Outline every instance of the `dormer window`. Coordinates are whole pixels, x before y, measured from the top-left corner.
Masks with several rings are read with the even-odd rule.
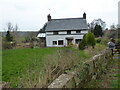
[[[81,30],[77,30],[76,32],[77,34],[81,33]]]
[[[71,31],[67,31],[67,34],[71,34]]]
[[[53,34],[54,35],[58,35],[58,31],[54,31]]]

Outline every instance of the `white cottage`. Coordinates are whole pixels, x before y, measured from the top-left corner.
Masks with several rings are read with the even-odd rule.
[[[84,34],[88,33],[88,27],[86,19],[86,15],[84,12],[83,17],[84,18],[73,18],[57,19],[51,19],[50,13],[47,17],[48,17],[48,21],[41,30],[37,37],[41,38],[39,39],[45,38],[45,43],[47,44],[44,44],[48,47],[62,47],[67,46],[71,44],[73,45],[78,44],[81,40],[82,39],[83,39]]]

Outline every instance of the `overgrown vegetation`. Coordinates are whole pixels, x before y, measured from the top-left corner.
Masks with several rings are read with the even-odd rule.
[[[120,45],[120,38],[117,38],[115,42],[116,44]]]
[[[120,78],[119,69],[118,65],[120,64],[119,59],[115,57],[119,57],[119,55],[115,55],[113,61],[112,59],[108,65],[106,70],[104,70],[104,74],[101,75],[100,78],[97,79],[92,81],[89,83],[87,83],[89,84],[84,87],[88,88],[120,88]]]

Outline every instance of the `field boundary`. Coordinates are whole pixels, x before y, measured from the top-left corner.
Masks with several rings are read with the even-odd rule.
[[[106,69],[108,65],[113,58],[112,57],[111,51],[109,50],[104,51],[103,53],[96,55],[89,60],[83,63],[85,64],[77,71],[76,70],[74,74],[70,74],[70,71],[69,73],[60,75],[60,76],[51,83],[48,87],[49,88],[81,88],[85,86],[86,84],[92,80],[94,80],[100,77],[100,75],[104,72],[105,72]]]

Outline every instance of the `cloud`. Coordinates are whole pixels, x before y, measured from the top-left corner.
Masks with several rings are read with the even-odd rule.
[[[20,29],[34,29],[38,30],[39,29],[43,26],[46,21],[47,23],[47,15],[49,12],[52,16],[52,18],[67,18],[82,17],[83,12],[86,12],[87,14],[87,21],[90,22],[94,19],[101,18],[109,25],[113,23],[117,24],[117,9],[118,1],[120,0],[1,0],[0,3],[0,10],[2,14],[0,14],[0,21],[3,21],[1,22],[0,23],[0,29],[1,29],[5,28],[5,24],[10,21],[11,22],[14,24],[18,23],[17,24],[19,25]],[[49,11],[50,8],[50,13]]]

